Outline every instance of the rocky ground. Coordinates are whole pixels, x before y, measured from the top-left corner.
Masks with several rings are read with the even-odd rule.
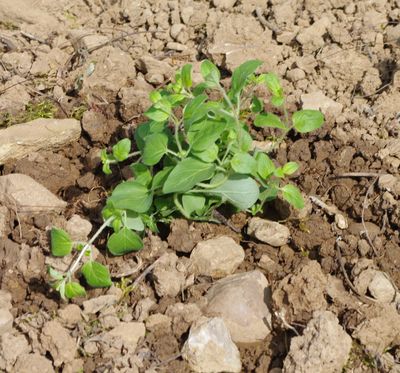
[[[183,0],[58,0],[2,0],[0,6],[0,338],[0,371],[11,372],[275,372],[400,372],[400,236],[400,138],[400,74],[397,62],[400,55],[400,0],[221,0],[205,1]],[[158,236],[149,234],[141,253],[111,258],[104,249],[105,236],[97,241],[97,258],[110,267],[115,285],[107,290],[89,290],[88,297],[64,304],[47,284],[46,265],[64,270],[70,262],[49,256],[48,230],[53,226],[64,227],[75,239],[86,239],[101,223],[99,212],[108,193],[117,182],[129,176],[126,168],[107,178],[100,170],[99,150],[126,136],[131,136],[149,103],[148,93],[167,82],[179,66],[190,61],[198,72],[199,61],[208,57],[222,69],[227,81],[233,68],[251,58],[264,60],[263,71],[275,71],[282,79],[291,112],[301,107],[321,109],[327,118],[324,128],[311,135],[290,137],[273,156],[278,162],[297,161],[302,166],[292,179],[310,199],[304,211],[293,211],[280,200],[269,205],[264,216],[254,218],[241,214],[230,217],[230,223],[240,229],[238,234],[228,226],[176,220]],[[268,133],[258,133],[261,142]]]

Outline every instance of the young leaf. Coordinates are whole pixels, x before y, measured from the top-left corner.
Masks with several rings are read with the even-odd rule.
[[[227,201],[241,210],[245,210],[251,207],[257,200],[259,196],[259,189],[257,183],[250,177],[243,175],[234,174],[227,179],[223,184],[216,188],[207,190],[207,193],[218,196],[224,201]]]
[[[147,136],[143,152],[143,163],[150,166],[157,164],[161,159],[167,151],[168,140],[168,136],[163,133],[158,133]]]
[[[232,87],[231,91],[234,96],[240,93],[243,88],[245,87],[247,79],[259,66],[263,64],[263,62],[259,60],[251,60],[242,64],[234,70],[232,75],[231,86]]]
[[[189,101],[186,105],[184,109],[183,115],[185,126],[186,127],[187,127],[206,116],[207,114],[207,106],[203,105],[207,98],[207,95],[203,94],[197,96],[193,99]]]
[[[191,154],[197,158],[205,162],[209,162],[209,163],[213,162],[217,159],[219,150],[218,146],[214,143],[205,150],[203,151],[198,152],[196,151],[192,151]]]
[[[270,113],[265,113],[267,114],[259,114],[255,117],[254,124],[255,126],[260,127],[268,127],[281,129],[287,131],[287,127],[283,124],[278,116],[274,114]]]
[[[143,231],[145,227],[142,219],[137,213],[127,210],[125,215],[123,216],[121,220],[123,225],[128,228],[137,231]]]
[[[151,189],[154,190],[155,190],[162,187],[162,186],[166,180],[170,172],[172,171],[173,167],[174,166],[167,166],[169,167],[165,167],[160,171],[153,177]]]
[[[112,147],[113,156],[114,156],[116,160],[120,161],[124,161],[128,156],[130,152],[131,148],[131,141],[127,138],[121,140],[116,144]]]
[[[189,143],[191,147],[194,151],[203,151],[211,147],[220,136],[225,129],[225,123],[220,121],[205,120],[205,121],[194,123],[190,128],[187,134],[187,138]]]
[[[152,203],[152,193],[143,185],[135,180],[129,180],[118,185],[114,190],[111,196],[107,199],[112,202],[115,208],[123,210],[128,209],[139,213],[143,213],[147,211],[150,207]]]
[[[250,154],[246,153],[236,153],[231,160],[231,166],[234,171],[240,174],[251,174],[256,171],[257,166],[257,162],[256,161]]]
[[[155,103],[159,101],[162,97],[159,91],[153,90],[155,91],[153,91],[149,94],[149,98],[152,103]]]
[[[269,73],[264,75],[265,82],[269,90],[273,96],[282,97],[283,97],[283,90],[280,83],[279,79],[277,75],[273,73]]]
[[[200,211],[204,208],[206,200],[204,196],[198,195],[183,195],[182,197],[182,201],[183,207],[186,212],[189,216],[194,212],[196,212]]]
[[[213,176],[215,169],[215,165],[213,164],[203,162],[191,157],[188,157],[177,164],[169,175],[163,186],[163,193],[168,194],[168,193],[185,192],[189,190],[193,187],[198,183],[209,179]]]
[[[158,122],[162,122],[166,121],[169,117],[170,113],[166,112],[161,109],[155,107],[154,105],[156,105],[160,102],[158,102],[155,104],[147,110],[144,114],[146,116],[150,119],[155,121]]]
[[[188,89],[191,88],[192,84],[192,65],[190,64],[185,64],[182,68],[181,75],[182,83],[184,88]]]
[[[95,287],[108,287],[112,285],[110,274],[108,268],[101,264],[97,262],[93,261],[87,261],[82,267],[81,271],[86,281],[90,286]]]
[[[268,178],[271,174],[273,174],[276,168],[272,160],[264,153],[259,153],[256,155],[257,165],[257,171],[260,176],[264,179]]]
[[[213,63],[208,60],[204,60],[201,65],[201,73],[205,81],[212,84],[212,86],[217,86],[219,85],[220,77],[220,73],[218,69]]]
[[[63,280],[63,275],[51,267],[48,267],[48,273],[52,280]]]
[[[292,119],[294,127],[298,132],[302,133],[306,133],[320,128],[323,124],[324,120],[324,116],[320,111],[316,110],[302,110],[293,114]]]
[[[131,165],[130,166],[130,170],[131,169],[134,175],[135,180],[139,183],[145,186],[147,186],[151,183],[152,177],[151,173],[148,167],[147,167],[141,163],[136,163]]]
[[[65,286],[65,296],[66,298],[71,299],[77,297],[82,297],[86,296],[86,292],[85,290],[79,283],[75,282],[67,282]]]
[[[71,251],[73,246],[73,242],[70,238],[68,234],[68,233],[61,229],[53,228],[52,227],[50,235],[51,241],[51,249],[52,255],[56,256],[57,257],[62,257],[68,255]]]
[[[299,166],[296,162],[287,162],[282,168],[284,174],[286,175],[290,175],[294,173],[298,170]]]
[[[116,256],[120,256],[133,251],[137,251],[143,248],[143,243],[141,239],[138,235],[128,228],[124,227],[118,232],[111,235],[108,240],[107,245],[108,248],[111,253]]]
[[[259,113],[262,111],[263,111],[264,106],[263,101],[258,98],[257,96],[253,96],[252,100],[251,107],[250,106],[252,112],[255,113]]]
[[[283,198],[293,206],[298,209],[302,209],[304,206],[304,201],[302,197],[301,193],[297,187],[293,185],[289,184],[288,184],[281,188]]]
[[[271,104],[277,107],[279,107],[283,105],[284,101],[284,97],[282,96],[272,96],[271,99]]]

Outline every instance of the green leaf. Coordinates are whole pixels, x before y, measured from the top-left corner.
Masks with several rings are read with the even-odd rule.
[[[137,146],[140,151],[143,151],[145,144],[147,136],[148,136],[155,133],[160,133],[164,131],[165,129],[165,123],[161,122],[149,121],[139,125],[135,131],[134,135],[135,141]]]
[[[71,299],[77,297],[82,297],[86,296],[86,292],[85,290],[79,283],[75,282],[67,282],[65,286],[65,296],[66,298]]]
[[[129,180],[118,185],[114,190],[111,196],[107,199],[112,202],[115,208],[124,210],[126,209],[134,211],[139,213],[143,213],[147,211],[151,206],[152,202],[152,193],[143,185],[135,180]]]
[[[189,216],[194,212],[199,212],[204,208],[206,199],[204,196],[198,195],[183,195],[182,198],[182,204],[184,209]]]
[[[153,91],[149,94],[149,98],[152,103],[155,103],[159,101],[162,97],[159,91],[153,90],[155,91]]]
[[[64,276],[60,273],[51,267],[48,267],[48,273],[52,280],[63,280]]]
[[[271,98],[271,102],[273,106],[279,107],[283,105],[284,101],[284,97],[282,96],[272,96]]]
[[[263,202],[274,200],[278,195],[279,189],[279,181],[273,180],[272,180],[268,183],[268,187],[262,190],[259,197],[259,200]]]
[[[143,248],[143,243],[140,237],[135,233],[127,227],[123,227],[119,232],[112,234],[109,238],[107,243],[107,247],[113,255],[118,256],[126,254],[133,251],[137,251]]]
[[[251,174],[256,171],[257,166],[257,162],[256,161],[250,154],[246,153],[236,153],[231,160],[230,164],[231,162],[232,169],[238,173],[243,174]]]
[[[147,136],[143,152],[143,156],[142,160],[144,164],[151,166],[157,164],[166,153],[168,146],[168,136],[162,133],[158,133]]]
[[[188,157],[177,164],[169,175],[163,186],[163,193],[168,194],[168,193],[185,192],[191,189],[198,183],[202,181],[210,179],[213,175],[215,170],[215,165],[213,164],[203,162],[191,157]]]
[[[240,151],[244,152],[248,152],[251,149],[253,140],[252,137],[246,129],[242,128],[241,127],[239,134],[239,135],[241,139],[241,144]]]
[[[192,151],[191,154],[197,158],[205,162],[209,162],[209,163],[213,162],[217,159],[219,150],[218,146],[214,143],[205,150],[200,152]]]
[[[173,167],[174,166],[167,166],[169,167],[165,167],[154,176],[153,179],[151,189],[154,190],[155,190],[162,187],[168,176],[171,171],[172,171]]]
[[[259,153],[256,155],[257,165],[257,171],[260,176],[264,179],[268,178],[269,176],[273,174],[276,168],[272,160],[264,153]]]
[[[205,81],[212,84],[213,86],[217,86],[219,85],[220,77],[220,73],[218,69],[212,62],[208,60],[204,60],[201,65],[201,73]]]
[[[126,138],[121,140],[116,144],[112,147],[112,153],[116,160],[120,161],[124,161],[128,156],[130,152],[131,148],[131,140]]]
[[[225,129],[225,123],[220,121],[204,120],[206,121],[199,122],[192,124],[192,125],[187,133],[187,138],[189,143],[191,147],[194,151],[203,151],[207,149],[213,145],[220,136]]]
[[[152,177],[151,173],[148,167],[147,167],[143,164],[139,163],[135,163],[135,164],[130,165],[130,169],[131,169],[134,175],[136,181],[145,186],[147,186],[151,183]]]
[[[121,220],[123,225],[128,228],[137,231],[143,231],[145,227],[142,218],[136,213],[132,211],[127,210],[125,214],[122,216]]]
[[[286,126],[282,123],[280,119],[277,115],[270,113],[266,113],[264,114],[259,114],[255,117],[254,124],[255,126],[260,127],[269,127],[281,129],[286,131],[288,130]]]
[[[251,111],[254,113],[258,113],[262,111],[264,107],[263,101],[258,98],[257,96],[253,96],[251,106]]]
[[[298,132],[303,133],[307,133],[320,128],[324,122],[324,116],[320,111],[316,110],[310,110],[303,110],[293,113],[292,119],[294,127]]]
[[[281,188],[283,198],[293,206],[298,209],[302,209],[304,206],[304,201],[300,191],[299,190],[296,186],[289,184],[288,184]]]
[[[298,170],[299,166],[296,162],[287,162],[282,168],[284,174],[286,175],[290,175],[294,173]]]
[[[193,99],[189,101],[186,105],[184,109],[183,115],[185,126],[189,126],[202,118],[207,115],[207,110],[208,112],[207,106],[203,105],[207,98],[207,95],[203,94],[197,96]]]
[[[234,96],[240,93],[245,86],[247,79],[259,66],[263,64],[263,62],[259,60],[250,60],[240,65],[240,66],[235,69],[232,75],[231,86],[231,91]]]
[[[68,233],[61,229],[56,228],[52,228],[51,231],[50,235],[51,241],[51,249],[52,255],[56,256],[57,257],[62,257],[68,255],[71,251],[73,246],[73,242],[70,238],[68,234]]]
[[[167,120],[168,120],[170,113],[166,112],[163,110],[155,107],[154,105],[156,105],[161,101],[159,101],[147,110],[144,114],[146,116],[150,119],[155,121],[158,122],[163,122]]]
[[[265,82],[269,90],[273,96],[282,97],[283,97],[283,90],[280,83],[279,79],[277,75],[273,73],[269,73],[264,75]]]
[[[192,84],[192,65],[190,64],[185,64],[182,68],[181,72],[181,76],[183,87],[187,89],[191,88]]]
[[[87,261],[82,267],[81,271],[86,281],[90,286],[95,287],[108,287],[112,285],[110,274],[108,268],[101,264],[97,262],[93,261]]]
[[[222,185],[216,188],[207,190],[207,194],[208,193],[221,197],[223,201],[227,201],[241,210],[245,210],[249,208],[256,203],[259,196],[259,189],[257,184],[254,179],[248,176],[235,174],[228,178]]]

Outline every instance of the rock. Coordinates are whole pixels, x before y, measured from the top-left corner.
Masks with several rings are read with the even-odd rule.
[[[178,258],[175,253],[170,253],[165,256],[164,260],[160,261],[156,266],[153,271],[154,283],[155,289],[159,297],[167,296],[174,297],[178,295],[183,288],[185,284],[185,274],[177,270],[177,262]]]
[[[178,51],[185,51],[189,48],[185,45],[180,43],[174,42],[168,42],[166,46],[167,49]]]
[[[17,268],[22,275],[25,281],[29,283],[31,280],[40,278],[43,272],[43,268],[45,263],[45,259],[43,254],[43,250],[37,246],[31,247],[22,242],[18,255],[18,259]]]
[[[295,82],[305,78],[306,76],[305,72],[301,69],[299,68],[295,68],[290,70],[286,73],[288,80]]]
[[[189,225],[188,221],[184,219],[174,219],[170,227],[170,232],[167,239],[169,245],[174,251],[181,252],[190,253],[198,242],[202,240],[200,230],[195,229],[193,225]]]
[[[241,372],[241,363],[239,351],[235,344],[232,341],[231,337],[223,319],[217,317],[208,319],[203,317],[190,328],[189,336],[182,349],[182,356],[188,363],[191,369],[195,372],[207,373],[226,372]]]
[[[284,362],[283,373],[303,373],[311,372],[316,373],[335,372],[340,373],[348,360],[352,344],[352,339],[343,329],[339,324],[337,317],[331,312],[327,311],[316,311],[304,331],[302,336],[295,337],[291,340],[291,344],[289,352]]]
[[[2,56],[1,60],[7,69],[15,70],[17,74],[22,76],[26,75],[30,71],[32,64],[32,56],[30,53],[26,52],[21,53],[17,52],[9,52],[11,53],[6,53]]]
[[[51,355],[53,359],[55,367],[58,367],[65,363],[68,363],[74,360],[77,350],[77,345],[75,339],[71,337],[68,331],[57,321],[47,321],[44,326],[40,338],[43,348],[48,351]]]
[[[395,189],[396,183],[397,185],[400,181],[394,176],[389,174],[385,174],[385,175],[380,176],[378,180],[378,185],[381,190],[392,191]]]
[[[0,113],[5,114],[15,115],[24,109],[31,99],[31,97],[22,83],[25,79],[19,76],[15,75],[4,84],[0,87],[3,92],[0,96]]]
[[[68,233],[73,241],[81,241],[86,242],[90,233],[92,229],[92,225],[88,220],[84,219],[78,215],[74,214],[68,221],[65,228]]]
[[[139,321],[144,321],[149,315],[150,309],[157,304],[156,303],[153,299],[149,298],[140,299],[137,303],[135,307],[134,314],[134,318]]]
[[[357,223],[353,221],[354,222],[351,222],[348,229],[350,233],[358,237],[364,237],[365,235],[365,228],[367,229],[368,230],[368,234],[371,240],[373,241],[380,233],[380,228],[375,224],[371,222],[365,222],[365,226],[361,223]]]
[[[173,73],[173,68],[166,62],[158,60],[150,56],[143,56],[138,60],[137,67],[139,70],[145,74],[145,79],[151,84],[158,84],[163,83],[164,80],[170,78]]]
[[[58,315],[63,323],[65,323],[67,327],[75,327],[82,319],[81,310],[79,306],[75,304],[69,304],[63,308],[58,310]]]
[[[302,109],[308,109],[319,110],[325,115],[329,114],[333,117],[336,117],[340,115],[343,109],[343,105],[334,101],[330,98],[324,95],[322,91],[317,91],[307,94],[301,95],[302,105]]]
[[[13,320],[13,316],[8,309],[2,308],[4,309],[0,309],[0,336],[12,330]]]
[[[213,2],[214,6],[218,9],[225,10],[229,10],[235,5],[236,1],[237,0],[213,0]]]
[[[296,38],[296,39],[302,46],[304,52],[311,53],[324,46],[325,42],[322,36],[327,32],[327,28],[330,26],[330,21],[328,17],[323,17],[307,28],[300,31]]]
[[[191,254],[190,259],[196,273],[200,275],[210,276],[216,278],[224,277],[233,273],[243,261],[245,256],[243,248],[234,241],[231,237],[222,236],[217,238],[199,242]]]
[[[308,321],[311,317],[314,310],[324,310],[328,307],[324,296],[328,282],[326,277],[321,268],[320,264],[316,261],[311,261],[295,269],[294,273],[287,275],[277,286],[272,296],[275,304],[286,316],[287,322],[297,321],[300,322]]]
[[[234,342],[247,343],[259,342],[271,333],[271,314],[269,310],[271,299],[270,289],[268,281],[262,273],[257,271],[248,272],[229,276],[216,282],[208,291],[206,295],[208,302],[206,309],[206,314],[210,316],[222,317],[230,332]]]
[[[172,318],[169,316],[158,313],[151,315],[147,318],[145,322],[146,326],[146,329],[152,331],[152,330],[161,328],[165,329],[169,329],[171,326],[172,322]]]
[[[17,160],[22,158],[33,152],[44,149],[49,150],[56,150],[70,143],[79,139],[81,133],[80,122],[74,119],[45,119],[41,118],[26,123],[14,125],[5,129],[0,130],[0,164],[3,164],[10,160]]]
[[[93,142],[98,143],[108,144],[110,140],[112,134],[115,128],[114,122],[109,120],[101,113],[93,110],[89,110],[84,112],[82,119],[82,127],[84,131],[88,134],[90,138]]]
[[[136,349],[139,339],[145,337],[145,327],[144,323],[140,322],[123,322],[105,334],[105,339],[111,339],[122,343],[122,346],[130,352],[128,353],[134,353]]]
[[[79,29],[69,31],[69,38],[76,51],[80,50],[85,49],[89,51],[103,45],[109,41],[108,37],[104,35],[97,34],[92,31]]]
[[[74,359],[73,361],[68,363],[64,365],[62,372],[63,373],[77,373],[84,372],[84,363],[83,359]]]
[[[28,354],[24,354],[19,356],[15,365],[12,372],[25,373],[53,373],[55,372],[52,365],[51,361],[37,353],[32,353]]]
[[[388,278],[383,272],[376,270],[372,268],[367,268],[358,275],[354,281],[354,285],[360,294],[367,294],[368,290],[371,295],[374,298],[378,301],[384,303],[390,303],[395,299],[396,291],[392,284]]]
[[[202,316],[202,312],[198,305],[194,303],[182,304],[184,303],[176,303],[169,306],[166,311],[166,315],[172,318],[173,328],[175,333],[180,336],[182,334],[187,331],[187,330],[192,323],[197,320]]]
[[[0,237],[4,237],[6,236],[9,229],[8,227],[9,221],[9,211],[7,207],[5,206],[1,206],[0,204]]]
[[[17,210],[19,214],[28,214],[32,215],[42,213],[54,211],[58,212],[64,209],[68,205],[30,177],[22,174],[10,174],[8,175],[0,176],[0,202],[12,210],[18,209]]]
[[[8,291],[0,289],[0,309],[2,309],[11,310],[12,306],[11,302],[12,298],[11,294]]]
[[[12,366],[14,365],[17,359],[21,355],[26,354],[30,352],[31,348],[29,345],[27,340],[23,334],[19,334],[15,335],[11,333],[4,333],[0,338],[0,371],[11,371]]]
[[[84,312],[87,314],[94,314],[107,307],[114,305],[118,302],[119,298],[117,295],[103,295],[98,297],[87,300],[83,302]]]
[[[279,247],[285,245],[288,241],[290,237],[290,233],[289,229],[285,226],[279,223],[256,217],[254,217],[249,222],[247,231],[249,235],[263,242],[275,247]]]

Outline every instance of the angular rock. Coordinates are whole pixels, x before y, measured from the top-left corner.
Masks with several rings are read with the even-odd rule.
[[[54,373],[55,371],[52,365],[51,361],[37,353],[32,353],[28,354],[20,355],[13,369],[14,372],[23,373]]]
[[[290,350],[284,362],[283,373],[300,373],[304,372],[323,373],[328,372],[337,373],[341,372],[348,359],[352,345],[352,339],[343,329],[339,324],[337,317],[331,312],[327,311],[316,311],[304,331],[302,336],[294,337],[291,342]]]
[[[207,276],[218,278],[224,277],[233,273],[243,261],[245,256],[243,248],[234,241],[231,237],[223,236],[217,238],[199,242],[191,254],[190,259],[196,273]]]
[[[40,118],[26,123],[14,125],[5,129],[0,130],[0,164],[3,164],[10,160],[20,159],[28,155],[33,152],[40,150],[56,150],[70,143],[79,139],[81,133],[81,129],[79,121],[72,119],[48,119]]]
[[[110,339],[115,341],[122,342],[122,346],[127,349],[130,353],[134,353],[136,349],[139,339],[145,337],[145,327],[144,323],[140,322],[124,322],[114,328],[105,334],[105,338],[106,340]]]
[[[120,298],[116,295],[103,295],[98,297],[87,300],[83,302],[84,312],[87,314],[94,314],[102,310],[103,309],[113,305],[117,303],[119,299]]]
[[[5,309],[0,309],[0,336],[12,330],[13,320],[13,316],[10,312],[9,310],[4,308]]]
[[[158,313],[150,315],[145,321],[146,327],[146,329],[151,331],[152,330],[161,328],[165,329],[169,329],[171,326],[172,322],[172,318],[169,316]]]
[[[80,29],[78,30],[71,30],[69,33],[69,37],[73,46],[75,50],[84,49],[88,51],[95,49],[103,45],[109,41],[108,37],[104,35],[96,34],[95,32],[87,30]]]
[[[40,338],[43,348],[49,352],[53,358],[54,364],[57,367],[61,366],[64,363],[68,363],[74,360],[77,350],[77,345],[75,339],[71,337],[68,331],[57,321],[50,321],[45,323]]]
[[[14,365],[17,359],[21,355],[26,354],[30,352],[31,348],[29,345],[27,340],[23,334],[19,334],[15,335],[11,333],[4,333],[0,338],[0,371],[11,371],[12,366]]]
[[[8,291],[0,289],[0,309],[4,309],[9,310],[12,308],[12,304],[11,303],[12,297],[10,293]]]
[[[42,213],[53,211],[62,211],[66,206],[68,204],[57,197],[40,184],[30,177],[22,174],[10,174],[8,175],[0,176],[0,202],[12,210],[17,210],[20,215],[25,213],[33,215],[33,214]]]
[[[383,272],[376,270],[372,268],[367,268],[358,275],[354,281],[354,285],[360,294],[367,294],[368,290],[371,295],[374,298],[378,301],[384,303],[390,303],[395,300],[396,291],[392,284],[388,278]]]
[[[248,227],[248,234],[253,237],[263,242],[275,247],[279,247],[284,245],[288,242],[290,237],[290,233],[289,229],[285,226],[279,223],[272,221],[255,217],[250,220]]]
[[[330,98],[324,95],[322,91],[317,91],[307,94],[301,95],[301,99],[303,104],[301,108],[306,109],[320,110],[324,114],[329,114],[335,117],[339,116],[343,109],[343,105],[334,101]]]
[[[137,65],[139,70],[143,72],[147,81],[152,84],[160,84],[166,79],[171,77],[173,73],[173,68],[166,62],[157,60],[153,57],[149,56],[144,56],[140,58]]]
[[[83,114],[82,121],[82,125],[83,129],[89,136],[92,141],[96,143],[97,142],[107,144],[110,140],[112,133],[115,128],[114,121],[108,120],[101,112],[97,112],[92,110],[88,110]]]
[[[185,274],[177,269],[177,263],[178,257],[173,253],[166,255],[164,260],[159,262],[156,266],[153,271],[154,283],[155,289],[157,293],[160,297],[167,296],[174,297],[178,295],[183,288],[185,284]]]
[[[250,343],[261,341],[271,333],[271,314],[269,310],[271,299],[270,287],[268,281],[262,273],[257,271],[248,272],[229,276],[216,282],[208,291],[206,295],[208,304],[205,310],[207,315],[211,316],[222,317],[231,334],[233,342]]]
[[[87,241],[89,235],[92,229],[92,225],[88,220],[84,219],[78,215],[74,214],[68,221],[65,228],[66,230],[69,234],[72,240],[77,241],[83,241],[83,242]]]
[[[183,347],[182,352],[182,356],[188,363],[191,369],[195,372],[207,373],[228,372],[241,372],[241,363],[239,351],[237,347],[233,342],[223,319],[217,317],[208,319],[203,317],[191,327],[188,338]]]

